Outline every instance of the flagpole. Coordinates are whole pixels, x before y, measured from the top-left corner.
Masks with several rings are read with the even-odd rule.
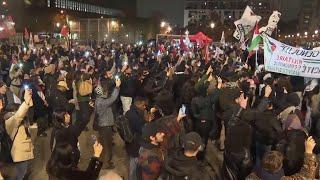
[[[256,50],[255,53],[255,61],[256,71],[258,68],[258,56],[257,51],[259,50]]]

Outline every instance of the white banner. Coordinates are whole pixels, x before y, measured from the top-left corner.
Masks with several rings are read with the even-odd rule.
[[[264,52],[265,68],[267,71],[285,74],[288,75],[307,77],[314,78],[320,78],[320,50],[305,50],[301,48],[296,48],[282,43],[270,37],[264,36]]]
[[[246,35],[254,28],[256,23],[258,23],[261,19],[261,17],[254,14],[250,7],[248,6],[247,6],[241,18],[241,19],[238,20],[234,22],[236,29],[233,35],[233,37],[240,41],[241,42],[243,42],[245,38],[245,34]]]

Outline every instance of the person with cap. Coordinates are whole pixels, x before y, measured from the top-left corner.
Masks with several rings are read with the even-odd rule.
[[[106,169],[111,169],[116,168],[111,160],[112,158],[112,151],[113,131],[113,127],[115,124],[114,116],[112,111],[112,107],[113,103],[117,100],[121,83],[121,79],[116,79],[115,83],[116,87],[112,90],[113,82],[107,81],[105,81],[101,82],[102,94],[98,94],[98,96],[95,102],[95,112],[98,129],[99,137],[99,141],[102,145],[104,149],[102,154],[102,158],[104,162],[104,164],[103,168]]]
[[[177,153],[171,157],[167,158],[165,162],[165,168],[166,172],[164,176],[169,180],[185,179],[194,180],[209,180],[214,179],[214,172],[209,172],[210,167],[205,165],[199,161],[196,156],[200,152],[204,150],[205,145],[202,140],[199,134],[195,132],[191,132],[186,134],[182,141],[183,141],[181,150],[177,151]]]
[[[62,80],[58,82],[57,85],[56,89],[53,90],[51,94],[48,98],[49,107],[51,108],[53,112],[63,111],[67,111],[71,113],[74,101],[73,99],[68,99],[67,96],[66,91],[70,89],[69,88],[66,82],[67,81]]]

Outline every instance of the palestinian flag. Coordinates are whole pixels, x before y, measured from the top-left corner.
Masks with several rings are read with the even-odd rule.
[[[251,53],[253,51],[257,51],[259,49],[259,45],[262,41],[262,38],[259,32],[259,28],[258,23],[256,23],[254,32],[253,37],[251,43],[249,48],[248,46],[248,52]]]

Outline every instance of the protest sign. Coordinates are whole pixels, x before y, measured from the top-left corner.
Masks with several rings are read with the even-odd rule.
[[[296,48],[285,44],[275,40],[275,39],[265,36],[264,37],[264,50],[265,68],[267,71],[285,74],[288,75],[307,77],[314,78],[320,78],[320,50],[307,50],[300,48]]]
[[[245,34],[246,36],[255,26],[255,24],[261,20],[261,17],[254,14],[250,7],[248,5],[244,12],[242,18],[234,22],[236,29],[233,35],[233,37],[240,41],[241,42],[243,42],[245,38]]]

